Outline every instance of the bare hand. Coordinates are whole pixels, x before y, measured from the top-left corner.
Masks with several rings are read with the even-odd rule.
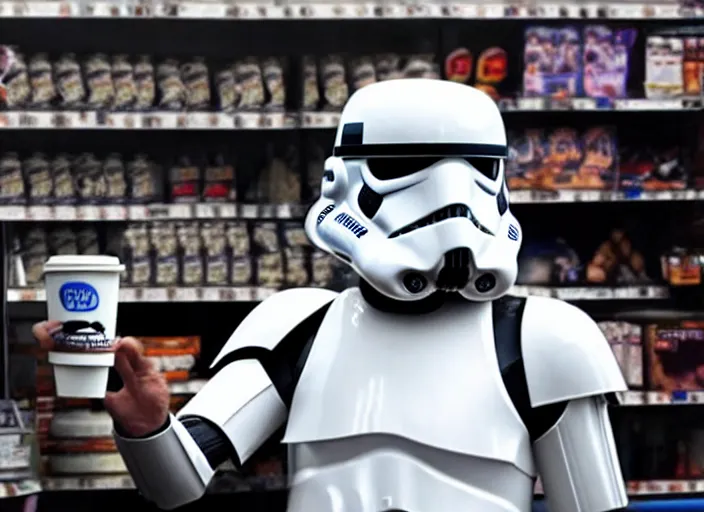
[[[164,377],[143,354],[143,347],[137,339],[130,337],[115,340],[113,347],[115,354],[115,367],[123,382],[123,388],[117,392],[108,392],[104,402],[107,411],[125,434],[135,437],[141,437],[157,430],[165,424],[168,419],[170,399],[168,386]],[[46,321],[34,324],[32,332],[43,350],[52,350],[55,345],[51,335],[61,329],[61,321]]]
[[[123,388],[117,392],[108,392],[104,402],[108,412],[126,434],[135,437],[141,437],[157,430],[166,423],[169,413],[169,406],[170,400],[169,389],[165,378],[143,354],[143,349],[141,344],[136,338],[129,337],[116,340],[114,347],[115,353],[115,367],[123,381]]]

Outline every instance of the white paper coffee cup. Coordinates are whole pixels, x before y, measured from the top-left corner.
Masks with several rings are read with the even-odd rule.
[[[109,369],[114,363],[114,355],[110,350],[115,337],[119,293],[120,275],[124,268],[117,257],[103,256],[60,255],[51,257],[43,267],[49,319],[63,322],[62,330],[52,334],[55,343],[54,348],[49,354],[49,362],[53,365],[56,394],[60,397],[83,398],[103,398],[106,394]]]

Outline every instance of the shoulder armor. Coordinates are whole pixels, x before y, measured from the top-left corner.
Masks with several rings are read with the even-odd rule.
[[[531,406],[537,407],[585,397],[628,390],[621,371],[606,339],[597,324],[584,312],[575,306],[559,300],[541,297],[528,297],[526,304],[521,329],[522,353]]]
[[[282,339],[300,324],[321,308],[333,301],[339,294],[330,290],[319,288],[297,288],[279,292],[268,298],[254,308],[237,327],[211,365],[211,369],[218,364],[227,354],[243,348],[261,348],[272,351]]]

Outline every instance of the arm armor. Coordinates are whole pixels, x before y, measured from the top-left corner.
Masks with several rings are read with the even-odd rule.
[[[241,324],[216,358],[214,366],[218,371],[175,417],[171,416],[168,423],[157,432],[145,438],[129,438],[115,431],[117,446],[137,487],[144,496],[162,509],[171,510],[202,497],[217,467],[229,458],[239,467],[285,423],[290,402],[313,338],[336,294],[327,290],[303,289],[278,293],[258,306]]]

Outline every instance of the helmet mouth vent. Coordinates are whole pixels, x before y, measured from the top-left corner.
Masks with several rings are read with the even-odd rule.
[[[454,218],[467,218],[474,224],[476,228],[488,235],[495,236],[492,232],[478,221],[468,206],[461,204],[453,204],[444,207],[404,227],[392,233],[389,238],[395,238],[399,236],[404,235],[421,228]]]
[[[459,248],[446,252],[444,265],[439,273],[436,284],[437,288],[444,291],[456,291],[464,288],[468,284],[470,275],[470,265],[471,253],[468,248]]]

